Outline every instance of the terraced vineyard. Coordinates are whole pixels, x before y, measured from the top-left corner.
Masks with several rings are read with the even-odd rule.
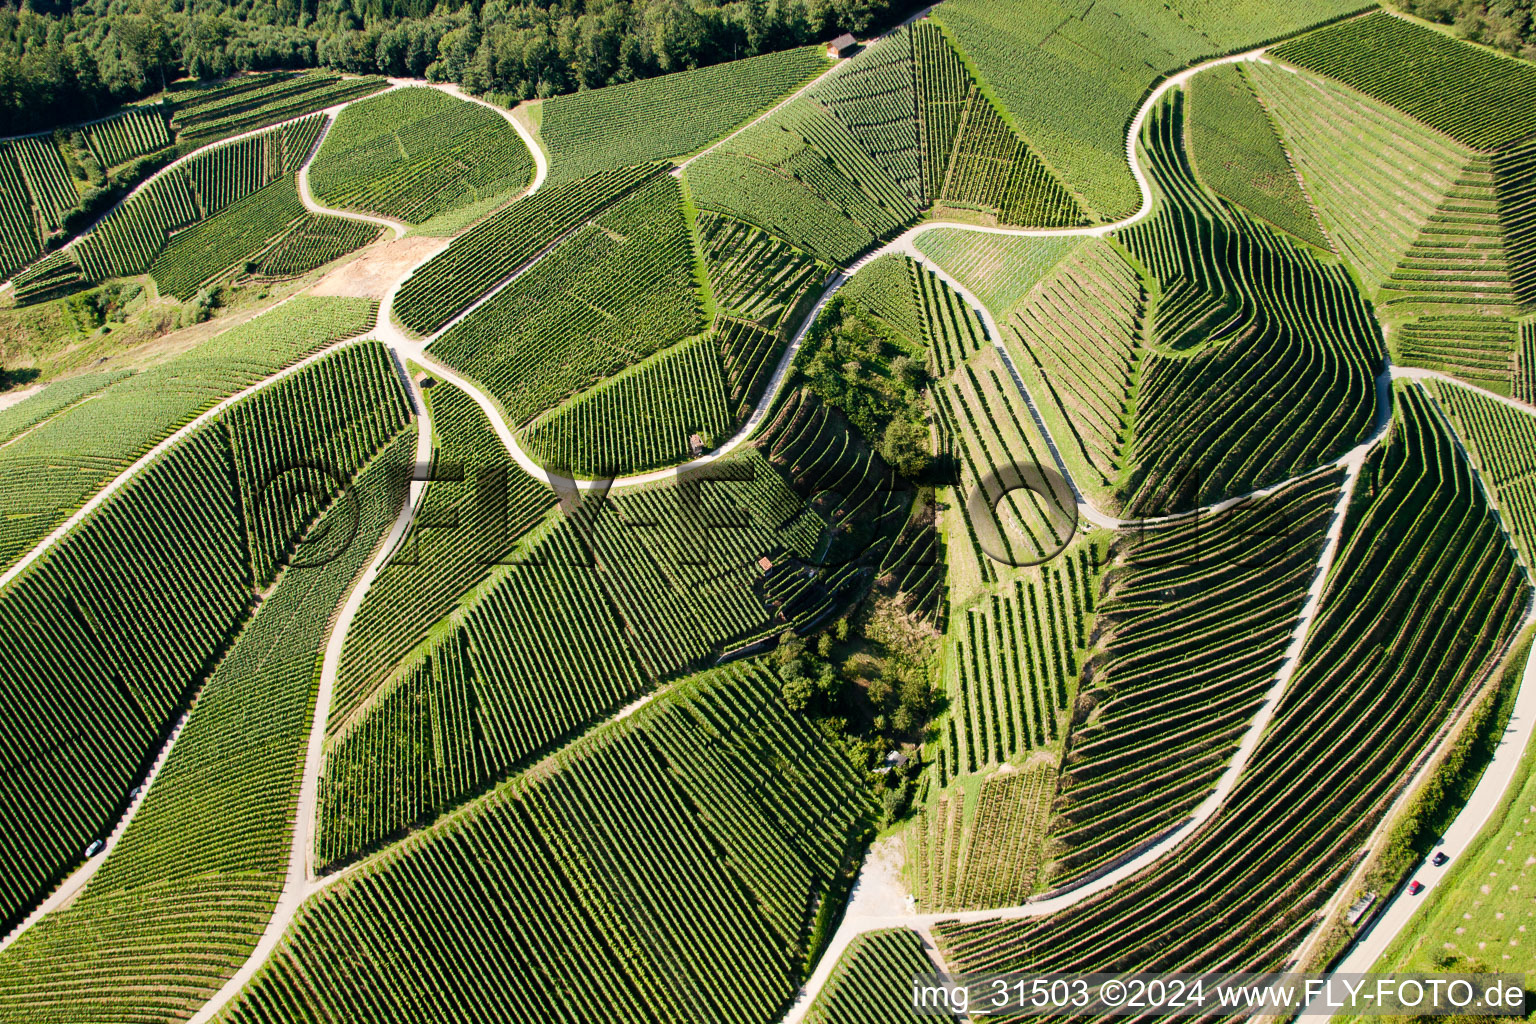
[[[70,407],[0,449],[0,464],[9,482],[0,497],[3,525],[0,529],[0,563],[9,566],[102,486],[165,437],[223,398],[241,391],[329,343],[364,333],[373,323],[374,304],[366,300],[301,298],[222,334],[177,357],[107,385],[93,400]]]
[[[311,533],[319,540],[357,514],[357,540],[334,562],[287,568],[199,692],[198,713],[191,716],[109,863],[70,907],[27,933],[0,963],[0,1016],[62,1021],[88,1016],[121,1017],[152,1011],[175,1019],[192,1014],[252,951],[281,888],[300,781],[293,767],[307,731],[312,682],[331,613],[396,514],[413,439],[405,433],[366,455],[349,495],[318,518]],[[189,929],[196,929],[198,943],[188,944]]]
[[[677,179],[665,175],[651,181],[585,226],[578,227],[563,244],[430,345],[432,354],[479,381],[497,398],[511,422],[523,425],[543,410],[673,343],[703,329],[694,275],[694,257]],[[433,269],[441,256],[414,277]],[[452,256],[459,242],[444,255]]]
[[[456,1002],[452,1012],[512,1020],[532,1006],[549,1015],[595,1012],[658,1013],[692,1004],[720,1020],[761,1020],[790,995],[823,901],[830,898],[850,839],[871,810],[849,768],[807,724],[784,711],[772,675],[752,663],[695,677],[660,700],[492,792],[487,799],[338,883],[325,903],[313,905],[281,959],[271,961],[231,1010],[232,1020],[268,1020],[296,1001],[313,1013],[345,1012],[353,1021],[387,1019],[395,999],[419,997],[431,977],[461,979],[440,994]],[[386,921],[409,920],[445,899],[481,925],[465,945],[446,948],[423,933],[388,928]],[[334,954],[338,927],[352,934],[348,945],[422,968],[390,974],[383,988],[361,985]],[[535,956],[560,986],[523,986],[505,965]],[[527,851],[515,871],[473,854],[476,848]],[[490,907],[515,908],[523,927],[509,931]],[[621,958],[601,936],[621,928],[630,954]],[[621,922],[605,909],[619,898],[630,907]],[[480,989],[487,975],[506,983]],[[473,891],[489,894],[492,902],[468,898]]]
[[[292,477],[272,477],[286,455],[326,463],[336,487],[350,479],[364,460],[403,425],[409,410],[381,345],[348,347],[249,398],[152,463],[0,596],[0,615],[14,624],[5,631],[6,666],[0,682],[15,713],[10,739],[29,771],[11,776],[12,794],[7,801],[22,825],[5,837],[3,855],[12,866],[1,907],[8,922],[16,921],[32,893],[59,879],[93,840],[103,835],[203,675],[234,641],[250,609],[252,592],[266,588],[337,490],[291,490]],[[140,587],[111,587],[109,567],[129,565],[143,573]],[[351,397],[346,407],[331,409],[320,396],[345,390]],[[48,796],[66,787],[78,796],[62,805]],[[43,677],[60,680],[53,690],[37,691],[32,682]],[[222,784],[240,788],[245,780],[230,777]],[[306,701],[311,674],[300,675]]]
[[[1065,758],[1053,836],[1053,887],[1086,876],[1183,819],[1214,787],[1259,704],[1268,696],[1290,643],[1323,546],[1323,533],[1336,502],[1341,473],[1322,474],[1216,515],[1123,535],[1108,573],[1112,581],[1096,609],[1096,642],[1088,657],[1092,682],[1079,689],[1079,712],[1089,706],[1089,721],[1076,728]]]
[[[311,165],[311,183],[317,199],[330,206],[376,213],[418,224],[441,212],[526,187],[533,174],[532,160],[510,125],[499,114],[478,104],[454,99],[434,89],[407,87],[349,106],[338,116]]]
[[[1380,12],[1329,26],[1274,49],[1276,57],[1329,76],[1392,105],[1474,149],[1485,150],[1531,135],[1536,129],[1536,69],[1522,61],[1501,57],[1487,50],[1466,46],[1447,34]],[[1430,83],[1456,81],[1455,100],[1433,88]],[[1412,60],[1415,73],[1410,77],[1401,73],[1403,61]]]
[[[616,168],[686,155],[700,149],[829,68],[820,46],[807,46],[654,78],[549,98],[541,104],[540,135],[549,149],[553,165],[552,181],[561,182]]]
[[[1346,520],[1342,547],[1294,677],[1237,786],[1204,830],[1136,879],[1043,920],[939,925],[938,943],[951,969],[971,970],[1190,969],[1234,962],[1279,964],[1348,870],[1351,858],[1402,784],[1406,767],[1493,663],[1523,614],[1528,589],[1464,459],[1423,394],[1410,387],[1399,391],[1401,419],[1367,462]],[[1361,645],[1352,625],[1365,616],[1378,626],[1381,644]],[[1445,544],[1429,550],[1417,543],[1440,523]],[[1299,876],[1316,880],[1303,888],[1279,883]]]
[[[618,202],[655,173],[653,167],[639,166],[609,172],[560,187],[542,190],[477,225],[459,237],[446,251],[412,273],[402,284],[394,307],[404,326],[424,334],[439,329],[458,312],[529,261],[594,216]]]
[[[388,9],[338,34],[307,17],[247,50],[252,26],[173,8],[156,17],[71,12],[67,51],[87,61],[101,39],[166,71],[165,89],[104,114],[0,146],[0,539],[0,807],[0,1022],[402,1023],[619,1020],[813,1024],[921,1019],[913,977],[941,971],[1348,970],[1412,916],[1407,878],[1439,879],[1427,850],[1467,859],[1529,740],[1529,640],[1536,603],[1536,141],[1530,64],[1355,0],[945,3],[906,19],[879,3],[844,20],[864,37],[821,46],[826,11],[749,3],[532,17],[517,3],[404,24]],[[174,73],[277,62],[416,71],[431,81],[312,69],[173,81]],[[1349,922],[1343,908],[1369,888],[1375,917]]]
[[[1150,330],[1155,349],[1140,370],[1131,458],[1136,466],[1119,489],[1127,509],[1139,513],[1175,511],[1278,482],[1348,450],[1368,435],[1377,405],[1373,378],[1382,363],[1379,331],[1344,271],[1297,249],[1257,223],[1214,205],[1191,176],[1182,145],[1182,106],[1176,93],[1149,117],[1145,139],[1155,176],[1172,197],[1164,214],[1125,230],[1120,239],[1161,288]],[[1258,374],[1235,373],[1238,364],[1266,369]],[[1283,367],[1316,367],[1305,375],[1280,371]]]

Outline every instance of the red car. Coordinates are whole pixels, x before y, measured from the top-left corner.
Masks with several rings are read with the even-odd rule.
[[[1416,879],[1408,885],[1408,893],[1411,895],[1416,895],[1424,889],[1424,885]]]

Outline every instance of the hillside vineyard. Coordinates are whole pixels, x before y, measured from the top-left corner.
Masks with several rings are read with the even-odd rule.
[[[327,43],[315,59],[338,68],[215,73],[181,41],[162,40],[178,69],[142,99],[0,145],[0,1024],[423,1024],[705,1020],[745,1024],[917,1021],[913,977],[941,973],[1536,970],[1519,922],[1536,915],[1536,849],[1525,813],[1536,683],[1536,65],[1410,13],[1349,0],[1262,2],[948,0],[880,16],[825,4],[825,46],[758,9],[708,13],[751,44],[703,60],[655,26],[608,56],[573,37],[561,60],[599,62],[524,99],[486,89],[535,69],[465,70],[449,31],[422,78],[360,74]],[[609,72],[654,46],[660,73]]]

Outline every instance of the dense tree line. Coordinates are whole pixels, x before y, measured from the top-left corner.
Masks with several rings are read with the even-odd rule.
[[[182,75],[209,80],[245,70],[325,66],[353,73],[380,73],[458,82],[473,91],[502,93],[513,99],[546,96],[646,77],[823,40],[842,31],[866,32],[897,20],[923,4],[907,0],[470,0],[122,0],[0,0],[0,134],[39,130],[107,112],[118,103],[155,93]]]
[[[1459,34],[1470,40],[1483,43],[1530,60],[1536,60],[1536,14],[1532,14],[1536,0],[1394,0],[1394,6],[1430,21],[1454,26]]]

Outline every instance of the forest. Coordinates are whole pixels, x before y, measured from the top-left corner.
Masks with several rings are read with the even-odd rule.
[[[455,82],[476,93],[493,93],[513,102],[634,80],[825,40],[846,30],[859,34],[883,27],[921,6],[916,0],[575,0],[565,3],[540,0],[262,0],[252,3],[174,0],[8,0],[0,5],[0,135],[38,131],[104,114],[117,104],[157,93],[178,78],[218,79],[240,71],[323,66],[350,73],[379,73]]]

